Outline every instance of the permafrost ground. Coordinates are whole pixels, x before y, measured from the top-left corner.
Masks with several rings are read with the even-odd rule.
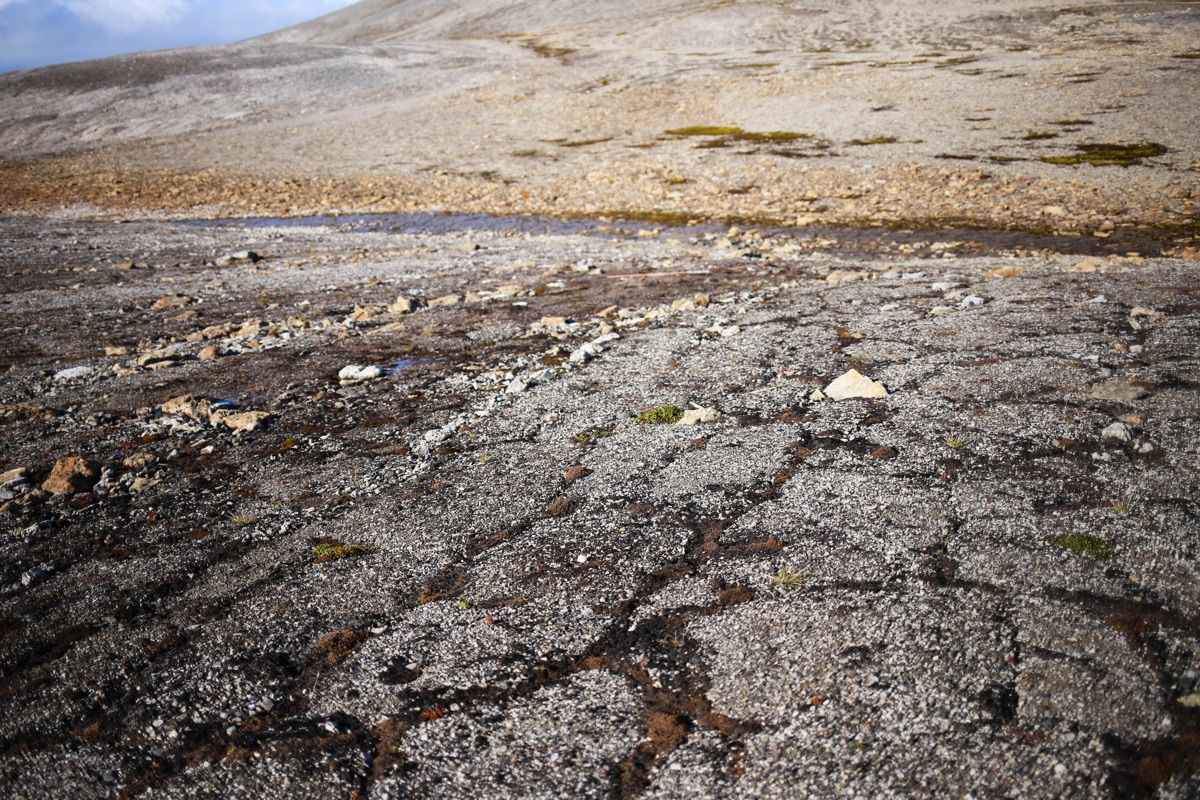
[[[0,76],[0,795],[24,798],[910,798],[1189,798],[1200,795],[1200,284],[1198,3],[1180,2],[687,1],[370,0],[304,26],[228,47],[164,51]],[[166,219],[415,211],[417,216],[201,226]],[[435,212],[554,215],[565,220],[438,217]],[[879,397],[835,400],[848,374]]]
[[[1194,261],[994,249],[948,234],[848,246],[802,234],[709,233],[633,226],[609,235],[338,233],[328,228],[200,229],[173,223],[4,222],[2,441],[4,488],[1,781],[12,797],[1097,797],[1191,797],[1198,791],[1200,618],[1196,546],[1199,285]],[[812,394],[852,368],[886,385],[885,399],[829,401]],[[720,414],[696,426],[641,422],[671,404]],[[379,377],[342,386],[346,366],[379,367]]]

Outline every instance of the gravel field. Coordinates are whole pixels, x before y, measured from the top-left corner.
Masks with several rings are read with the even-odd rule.
[[[228,47],[169,51],[0,75],[0,796],[19,798],[1150,798],[1184,800],[1200,795],[1200,267],[1197,3],[897,2],[368,2],[305,25]]]

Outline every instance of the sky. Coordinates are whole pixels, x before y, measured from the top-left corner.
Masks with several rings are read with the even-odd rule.
[[[351,4],[354,0],[0,0],[0,72],[150,49],[233,42],[310,19]]]

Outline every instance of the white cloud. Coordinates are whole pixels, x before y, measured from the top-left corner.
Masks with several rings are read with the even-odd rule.
[[[0,71],[104,56],[132,51],[236,41],[302,22],[351,4],[355,0],[0,0]]]
[[[179,20],[186,10],[189,3],[185,0],[53,0],[79,17],[96,23],[106,30],[116,32],[124,32],[131,29],[151,25],[159,25]]]

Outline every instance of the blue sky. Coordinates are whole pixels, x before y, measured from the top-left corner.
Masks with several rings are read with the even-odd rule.
[[[231,42],[297,23],[350,4],[354,0],[0,0],[0,72],[148,49]]]

